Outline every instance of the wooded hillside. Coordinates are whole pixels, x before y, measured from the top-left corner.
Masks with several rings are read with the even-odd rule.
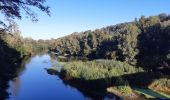
[[[101,29],[96,29],[95,31],[91,31],[91,30],[83,32],[77,33],[76,32],[68,36],[61,38],[54,40],[56,39],[54,39],[50,41],[51,45],[52,45],[51,50],[56,52],[62,55],[67,54],[68,54],[72,56],[81,56],[88,57],[94,59],[114,59],[116,60],[128,62],[130,64],[144,67],[148,69],[150,69],[163,66],[165,67],[169,66],[170,61],[169,63],[170,38],[170,16],[165,14],[161,14],[157,16],[151,16],[147,18],[145,16],[141,16],[141,18],[137,19],[136,19],[132,22],[123,23],[106,27]]]

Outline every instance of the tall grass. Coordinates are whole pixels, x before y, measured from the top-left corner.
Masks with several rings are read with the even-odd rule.
[[[109,78],[119,76],[126,74],[130,74],[139,72],[143,71],[142,68],[137,68],[126,63],[120,62],[121,61],[105,60],[95,60],[97,61],[81,62],[72,62],[65,64],[62,70],[63,74],[64,74],[73,78],[78,78],[86,80],[92,80],[105,78]]]

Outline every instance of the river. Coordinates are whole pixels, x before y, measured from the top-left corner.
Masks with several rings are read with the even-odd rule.
[[[45,54],[41,55],[37,55],[33,57],[25,63],[23,68],[20,71],[18,77],[9,82],[9,87],[8,91],[10,94],[9,99],[7,100],[85,100],[100,99],[104,99],[106,100],[111,99],[113,100],[117,98],[113,96],[111,97],[107,95],[97,95],[97,96],[92,94],[88,95],[88,93],[83,92],[78,89],[67,84],[57,76],[55,75],[49,75],[45,69],[45,68],[49,68],[52,67],[54,62],[56,63],[58,61],[53,57],[52,57],[48,54]]]

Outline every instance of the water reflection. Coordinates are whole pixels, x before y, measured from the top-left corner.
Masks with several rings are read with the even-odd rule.
[[[67,81],[62,79],[64,85],[71,87],[73,89],[75,89],[79,91],[86,99],[99,100],[104,100],[102,99],[111,100],[121,100],[121,98],[116,96],[112,94],[108,94],[105,90],[99,90],[91,89],[91,87],[88,87],[81,84],[79,84],[72,82]],[[62,65],[59,64],[59,62],[65,62],[80,61],[89,61],[89,59],[85,57],[61,57],[53,56],[53,59],[50,60],[54,63],[55,66],[56,64],[55,68],[59,68],[60,69]],[[47,71],[47,73],[51,75],[55,75],[56,74],[52,74]],[[57,75],[59,75],[58,73]]]
[[[16,77],[18,78],[13,79],[11,83],[11,93],[15,96],[17,96],[20,86],[21,82],[20,84],[20,77]]]
[[[73,100],[99,100],[103,99],[108,100],[117,100],[120,98],[116,98],[118,97],[112,95],[108,95],[104,92],[103,91],[99,91],[91,90],[84,88],[80,85],[69,83],[65,81],[61,80],[61,78],[55,75],[49,75],[46,70],[43,69],[45,68],[49,68],[53,66],[57,61],[56,57],[54,56],[52,57],[47,54],[43,54],[45,55],[37,55],[31,58],[32,59],[26,59],[28,60],[23,62],[26,64],[23,64],[23,66],[19,68],[17,72],[19,76],[13,79],[10,83],[10,87],[8,90],[11,94],[9,99],[7,100]]]
[[[102,90],[97,90],[91,89],[87,87],[85,87],[80,84],[72,83],[67,81],[63,81],[64,84],[70,86],[75,89],[76,89],[83,94],[83,96],[89,99],[96,100],[123,100],[121,98],[117,97],[117,96],[112,94],[108,94],[106,91]]]

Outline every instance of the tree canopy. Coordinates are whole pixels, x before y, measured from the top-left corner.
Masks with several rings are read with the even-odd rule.
[[[169,47],[170,42],[169,37],[170,39],[170,15],[162,14],[161,14],[157,16],[151,16],[146,18],[145,16],[141,16],[141,18],[137,19],[134,21],[126,23],[123,23],[107,27],[93,31],[87,31],[75,34],[72,34],[68,36],[54,40],[51,43],[52,45],[50,49],[54,51],[54,52],[58,52],[59,55],[69,54],[71,56],[81,56],[88,57],[92,59],[112,59],[120,61],[126,62],[132,65],[139,66],[146,68],[148,70],[152,69],[156,69],[162,66],[166,68],[166,65],[170,66],[170,61],[169,57],[170,53],[170,45]]]

